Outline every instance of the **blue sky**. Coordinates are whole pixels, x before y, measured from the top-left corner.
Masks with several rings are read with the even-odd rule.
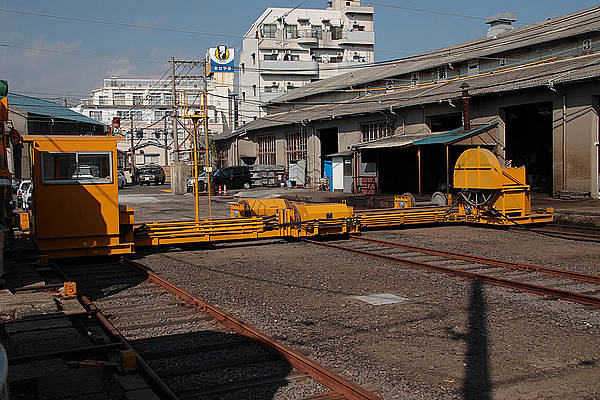
[[[296,7],[302,0],[265,1],[261,0],[172,1],[58,0],[0,0],[0,8],[48,14],[235,35],[240,39],[233,38],[157,31],[68,21],[0,12],[0,24],[3,33],[0,42],[0,78],[9,80],[10,89],[15,92],[27,92],[38,97],[56,97],[67,92],[76,98],[88,96],[90,90],[99,86],[104,77],[160,77],[169,67],[168,61],[170,57],[203,59],[207,48],[222,44],[239,48],[242,36],[254,20],[269,6]],[[376,60],[381,61],[397,58],[484,36],[487,28],[484,21],[375,6]],[[517,14],[519,23],[532,23],[598,5],[598,1],[574,0],[567,2],[563,0],[505,0],[501,2],[465,0],[458,2],[442,2],[430,0],[377,0],[376,3],[450,12],[486,18],[498,12],[509,11]],[[22,49],[22,47],[81,53],[117,56],[121,58],[102,58],[50,53]],[[325,8],[326,0],[306,0],[302,8]]]

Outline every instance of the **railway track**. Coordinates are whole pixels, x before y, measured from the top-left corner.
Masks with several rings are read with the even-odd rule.
[[[529,231],[553,237],[563,238],[583,241],[600,243],[600,227],[582,225],[551,223],[542,227],[532,228],[527,228]],[[521,227],[514,227],[513,229],[526,229]]]
[[[433,271],[469,279],[477,279],[485,283],[511,288],[578,303],[594,307],[600,307],[600,276],[513,262],[444,251],[357,236],[351,236],[349,241],[323,242],[305,239],[304,241],[317,245],[341,250],[411,267]]]
[[[64,278],[76,282],[82,303],[88,310],[96,313],[97,317],[111,335],[137,354],[137,364],[162,399],[252,399],[257,398],[282,399],[380,399],[377,395],[337,375],[297,352],[277,342],[263,333],[250,327],[213,306],[193,296],[157,275],[143,265],[127,260],[106,264],[62,266],[58,268]]]

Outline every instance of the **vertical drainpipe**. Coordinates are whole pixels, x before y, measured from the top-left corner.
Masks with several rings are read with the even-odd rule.
[[[562,99],[563,106],[562,115],[562,125],[563,123],[562,138],[563,145],[562,154],[562,162],[563,166],[562,175],[562,186],[563,190],[567,190],[567,112],[566,99],[566,95],[563,94]]]
[[[240,165],[239,154],[239,136],[236,136],[235,149],[236,154],[235,159],[235,166],[239,166]]]

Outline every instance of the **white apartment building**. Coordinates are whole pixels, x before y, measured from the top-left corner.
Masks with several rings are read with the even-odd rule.
[[[114,117],[120,117],[121,135],[128,140],[118,142],[117,146],[120,153],[126,155],[126,164],[130,165],[131,139],[132,134],[135,151],[135,166],[152,164],[167,165],[173,161],[173,124],[170,116],[173,109],[172,79],[147,79],[111,77],[103,80],[103,86],[92,91],[91,95],[72,110],[111,126]],[[208,97],[209,133],[215,134],[232,130],[234,117],[233,74],[225,80],[222,75],[208,78]],[[204,86],[203,79],[176,79],[177,105],[177,115],[181,116],[187,114],[188,106],[200,109],[202,102],[202,93]],[[185,125],[187,130],[178,125],[178,138],[181,161],[188,161],[190,153],[189,131],[191,131],[191,121],[180,118],[181,123]],[[167,150],[165,159],[165,142]]]
[[[259,106],[280,95],[300,87],[307,83],[351,71],[362,63],[374,63],[374,42],[373,7],[359,5],[361,0],[331,0],[326,9],[267,8],[253,24],[244,36],[239,68],[240,117],[244,123],[267,114]]]

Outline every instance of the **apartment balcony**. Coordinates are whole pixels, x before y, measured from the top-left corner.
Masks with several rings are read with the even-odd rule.
[[[298,32],[297,43],[302,44],[318,44],[318,37],[320,36],[319,32],[315,32],[311,29],[307,29],[305,30],[299,30]]]
[[[318,75],[319,66],[317,62],[313,61],[293,61],[271,60],[261,60],[260,65],[261,74],[264,75],[304,75]]]
[[[361,45],[374,45],[375,41],[375,36],[374,32],[364,31],[346,31],[343,36],[343,38],[339,41],[339,45],[363,44]]]
[[[370,6],[346,6],[342,8],[342,9],[345,14],[350,14],[348,13],[355,14],[374,14],[374,7]]]

